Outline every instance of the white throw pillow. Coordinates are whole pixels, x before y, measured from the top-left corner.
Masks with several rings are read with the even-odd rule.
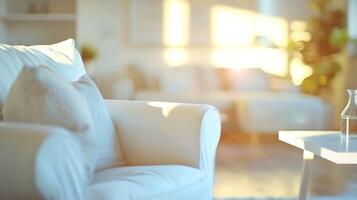
[[[4,121],[15,122],[23,122],[54,125],[67,128],[77,136],[81,144],[83,151],[83,162],[89,181],[93,174],[96,161],[96,136],[94,132],[94,126],[90,111],[86,100],[81,93],[79,93],[69,81],[58,75],[49,68],[41,67],[23,67],[23,68],[10,90],[4,105]]]
[[[51,45],[25,46],[13,46],[0,43],[0,120],[1,118],[1,111],[9,89],[15,80],[24,65],[31,66],[41,66],[39,65],[47,66],[52,69],[66,79],[72,81],[76,81],[86,73],[80,54],[75,47],[74,39],[69,39],[62,42]]]
[[[75,87],[87,100],[93,119],[94,123],[94,127],[97,139],[97,149],[98,155],[96,163],[96,170],[101,170],[120,166],[125,164],[122,154],[119,142],[119,139],[107,108],[103,98],[99,90],[94,82],[89,75],[85,75],[78,81],[72,83]]]

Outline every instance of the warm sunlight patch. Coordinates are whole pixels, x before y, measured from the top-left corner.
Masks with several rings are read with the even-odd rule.
[[[152,101],[148,102],[148,106],[149,105],[153,107],[160,108],[162,109],[162,114],[166,117],[168,117],[171,111],[175,109],[176,107],[180,105],[180,103],[173,103],[161,102],[157,102]]]
[[[165,0],[164,3],[164,44],[168,46],[183,46],[188,44],[189,38],[189,23],[190,19],[189,18],[190,6],[188,2],[184,0]]]
[[[226,6],[214,6],[211,11],[211,19],[212,43],[217,46],[248,46],[252,44],[255,36],[255,26],[254,28],[255,20],[255,13],[247,10],[234,8]]]
[[[284,19],[280,17],[266,16],[252,11],[221,5],[212,6],[211,13],[211,19],[212,43],[216,48],[212,51],[211,60],[212,64],[219,67],[236,68],[260,68],[269,73],[280,76],[286,76],[288,72],[288,55],[286,49],[285,49],[288,43],[288,22]]]
[[[291,31],[290,35],[290,39],[293,41],[309,41],[311,38],[311,36],[309,32],[307,32],[307,26],[308,28],[307,22],[301,21],[299,21],[295,20],[297,21],[292,21],[290,27]]]
[[[271,40],[275,47],[286,47],[288,42],[288,22],[284,19],[279,17],[267,16],[257,14],[256,27],[256,33],[258,36],[262,36]]]
[[[269,73],[280,76],[284,76],[287,74],[287,70],[288,56],[286,51],[281,49],[277,49],[260,47],[251,47],[249,48],[218,48],[212,51],[211,60],[214,65],[220,67],[241,69],[244,68],[260,68]]]
[[[175,67],[183,65],[187,62],[189,58],[189,54],[187,50],[186,49],[178,48],[169,48],[171,49],[166,49],[164,53],[164,57],[167,64],[171,67]]]
[[[304,79],[312,74],[312,70],[309,66],[304,64],[300,58],[293,58],[290,63],[290,72],[293,84],[298,85],[300,85]]]

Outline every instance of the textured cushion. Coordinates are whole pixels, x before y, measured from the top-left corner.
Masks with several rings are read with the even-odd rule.
[[[1,117],[1,110],[9,89],[24,65],[31,66],[36,66],[43,65],[49,67],[66,79],[72,81],[77,81],[81,76],[85,74],[85,69],[79,53],[75,48],[74,39],[69,39],[67,40],[56,44],[50,45],[28,46],[12,46],[4,44],[0,44],[0,119]]]
[[[205,189],[205,185],[204,183],[205,179],[201,172],[197,169],[189,167],[176,165],[162,165],[160,166],[147,166],[125,167],[115,168],[99,172],[94,175],[93,182],[89,189],[89,195],[90,199],[101,200],[110,200],[121,199],[125,200],[160,199],[203,199],[201,198],[192,198],[195,194],[202,194],[207,196],[211,191],[201,191],[194,185],[198,185]],[[195,190],[191,194],[187,188],[195,188]],[[170,198],[163,198],[161,197],[167,194],[171,194]],[[181,198],[183,194],[191,198]],[[184,188],[186,188],[184,191],[179,191]],[[174,192],[179,190],[178,194]]]
[[[94,132],[94,126],[90,111],[85,98],[74,88],[70,82],[59,76],[48,67],[24,67],[23,68],[10,90],[4,105],[4,121],[15,122],[24,122],[42,124],[46,124],[64,127],[70,130],[77,136],[81,143],[84,154],[83,162],[87,169],[88,177],[91,176],[94,170],[96,159],[96,138]]]
[[[96,169],[99,170],[105,169],[122,165],[124,164],[124,160],[123,160],[118,137],[103,98],[101,94],[93,80],[88,75],[84,75],[79,81],[73,83],[76,89],[86,98],[93,118],[95,131],[97,138],[98,155],[96,163]]]

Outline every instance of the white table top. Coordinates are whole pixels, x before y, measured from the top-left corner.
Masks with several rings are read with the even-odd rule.
[[[338,164],[357,164],[357,139],[352,139],[346,140],[345,138],[341,137],[340,132],[334,131],[279,131],[279,140],[304,150],[306,150],[314,154]]]

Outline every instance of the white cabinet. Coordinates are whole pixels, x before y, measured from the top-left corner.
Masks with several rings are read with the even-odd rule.
[[[76,0],[0,0],[0,42],[12,44],[21,44],[25,45],[42,44],[48,44],[57,42],[69,38],[75,38],[76,22]]]

